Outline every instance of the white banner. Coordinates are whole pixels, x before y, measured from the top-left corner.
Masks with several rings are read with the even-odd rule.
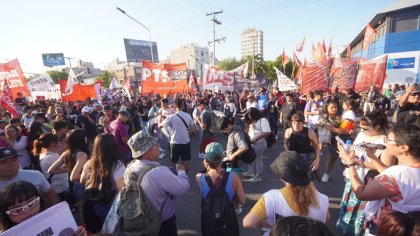
[[[299,86],[295,84],[292,80],[285,75],[279,70],[275,67],[273,68],[275,69],[277,76],[277,86],[279,89],[279,91],[286,91],[295,90],[299,88]]]
[[[76,223],[70,210],[69,206],[66,202],[62,202],[47,209],[19,224],[4,232],[0,234],[2,236],[19,236],[23,235],[28,236],[51,235],[73,235],[77,227]]]
[[[216,91],[216,88],[221,91],[225,91],[227,90],[231,91],[236,90],[235,86],[235,82],[241,82],[245,80],[247,74],[248,68],[248,62],[232,70],[228,71],[224,71],[217,68],[211,67],[205,63],[203,66],[203,89],[211,90]]]
[[[32,79],[28,81],[27,82],[28,89],[29,89],[31,93],[37,91],[46,91],[50,89],[55,89],[55,85],[53,81],[49,75],[43,75]]]

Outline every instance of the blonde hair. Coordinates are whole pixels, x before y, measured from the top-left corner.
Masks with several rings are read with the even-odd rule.
[[[316,194],[316,190],[312,182],[309,185],[305,186],[290,186],[289,189],[292,197],[293,195],[293,200],[294,200],[292,209],[296,210],[298,215],[301,216],[307,216],[309,212],[309,206],[311,206],[315,208],[319,208],[319,203]]]

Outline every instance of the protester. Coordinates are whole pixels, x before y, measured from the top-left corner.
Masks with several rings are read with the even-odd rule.
[[[33,154],[40,157],[40,166],[43,173],[49,182],[50,182],[51,186],[58,195],[61,201],[68,200],[69,180],[69,176],[65,167],[64,164],[53,174],[49,174],[48,170],[60,157],[59,152],[58,154],[59,149],[58,144],[59,140],[57,135],[49,133],[50,134],[43,134],[36,142],[35,140]]]
[[[102,227],[102,225],[110,209],[116,194],[119,191],[124,187],[124,173],[126,169],[122,161],[113,135],[109,134],[99,134],[95,139],[93,147],[92,158],[85,163],[81,176],[80,181],[85,187],[85,192],[86,200],[84,212],[87,228],[90,232],[97,233]]]
[[[0,190],[0,233],[5,231],[27,220],[41,212],[47,208],[47,203],[46,205],[42,196],[34,185],[28,182],[24,181],[18,181],[8,185]],[[87,235],[86,230],[82,227],[78,227],[73,235],[78,236],[83,236]]]
[[[148,166],[152,166],[153,168],[145,174],[140,184],[141,187],[155,210],[162,213],[161,217],[162,221],[159,234],[161,236],[168,236],[177,235],[176,217],[175,214],[177,198],[183,196],[188,192],[190,185],[188,177],[182,164],[176,164],[174,170],[176,174],[166,166],[162,166],[156,161],[159,155],[159,145],[156,139],[150,136],[143,130],[133,135],[128,141],[128,144],[132,152],[134,160],[128,167],[124,175],[124,181],[127,184],[132,174],[138,174],[142,169]]]
[[[316,171],[318,169],[320,160],[320,151],[318,147],[318,139],[313,129],[308,128],[304,126],[304,116],[300,111],[291,117],[292,127],[285,130],[284,137],[284,151],[294,151],[298,153],[307,163],[311,168],[312,171]]]
[[[206,236],[207,235],[211,236],[214,235],[239,236],[239,227],[233,202],[236,201],[240,204],[245,205],[245,195],[241,181],[237,174],[234,172],[227,172],[222,169],[221,165],[223,158],[223,147],[218,143],[213,142],[206,146],[204,165],[206,173],[198,173],[196,176],[196,180],[200,190],[202,201],[208,203],[207,205],[203,205],[202,210],[201,226],[202,230],[202,235]],[[229,201],[229,205],[225,206],[226,209],[222,209],[222,214],[220,217],[225,220],[219,224],[215,221],[212,222],[209,213],[221,209],[216,209],[216,205],[211,204],[212,200],[211,197],[216,198],[216,196],[211,194],[220,188],[223,188]],[[212,207],[215,209],[207,209]]]
[[[271,165],[272,170],[284,183],[286,187],[279,189],[274,189],[264,193],[251,210],[245,217],[242,224],[246,228],[261,228],[265,231],[264,235],[268,235],[276,223],[278,216],[300,216],[315,219],[325,223],[330,217],[328,210],[328,197],[318,192],[313,184],[308,177],[310,169],[305,160],[303,160],[297,152],[286,151],[279,154],[275,161]]]
[[[189,134],[195,134],[194,122],[189,114],[186,113],[181,110],[182,106],[182,99],[178,98],[174,100],[174,105],[176,109],[176,113],[166,118],[159,126],[164,128],[170,131],[170,156],[171,160],[174,165],[181,159],[183,165],[184,165],[186,172],[188,172],[188,163],[191,159],[191,146]]]
[[[128,128],[127,128],[126,124],[129,120],[130,115],[128,111],[124,110],[120,110],[116,119],[110,123],[109,129],[114,136],[119,151],[121,155],[121,161],[123,161],[126,165],[131,159],[131,153],[130,149],[127,144],[127,142],[129,138]]]
[[[358,176],[365,181],[372,179],[378,173],[375,167],[372,163],[370,156],[379,159],[387,166],[391,166],[394,162],[392,159],[388,161],[389,155],[382,156],[383,150],[368,148],[361,146],[365,143],[378,144],[385,145],[387,124],[386,118],[378,111],[373,113],[369,113],[361,118],[360,123],[361,132],[357,136],[353,143],[353,147],[357,164],[356,168]],[[344,172],[346,185],[345,186],[340,206],[340,215],[337,222],[337,226],[344,234],[359,235],[363,233],[364,216],[363,211],[367,202],[359,200],[357,198],[352,190],[348,168]]]
[[[200,145],[200,153],[204,153],[206,147],[209,143],[214,142],[215,142],[215,134],[211,132],[209,128],[212,124],[211,113],[211,111],[207,106],[205,99],[203,99],[199,101],[198,107],[200,111],[200,115],[199,119],[197,116],[196,120],[200,125],[202,129],[202,135]]]
[[[271,132],[268,120],[265,118],[263,116],[257,109],[252,107],[250,108],[245,116],[245,121],[249,128],[248,133],[250,137],[251,141],[254,146],[254,149],[256,153],[256,158],[254,162],[250,164],[248,172],[255,176],[248,180],[247,181],[254,183],[262,181],[263,165],[262,156],[264,151],[267,147],[267,143],[265,138],[269,136]]]
[[[298,216],[290,216],[279,219],[273,229],[270,233],[270,236],[293,236],[297,235],[301,236],[305,235],[306,236],[333,236],[333,234],[323,222],[309,218]]]
[[[403,94],[399,100],[399,110],[397,124],[418,124],[420,119],[419,120],[420,112],[420,90],[417,89],[415,84],[410,86],[406,90],[405,94]]]
[[[396,211],[391,211],[383,214],[379,220],[377,235],[384,236],[415,236],[420,235],[420,211],[404,213]]]
[[[89,159],[90,153],[86,139],[86,133],[84,129],[74,129],[69,131],[66,137],[66,149],[57,161],[48,169],[48,173],[51,174],[61,173],[60,170],[61,166],[64,164],[67,171],[69,175],[69,179],[73,186],[72,191],[73,196],[76,198],[77,202],[79,219],[79,223],[82,224],[84,223],[83,208],[83,204],[85,200],[84,191],[84,187],[80,184],[80,179],[84,165],[87,161]]]
[[[294,103],[292,94],[288,93],[287,95],[286,93],[286,101],[282,106],[280,114],[280,119],[279,119],[283,126],[283,129],[286,130],[286,129],[291,127],[291,118],[297,111],[297,106],[295,102]]]
[[[0,148],[0,189],[3,188],[9,184],[16,182],[20,180],[26,181],[32,183],[40,192],[45,200],[47,205],[51,206],[59,202],[59,200],[56,192],[53,190],[43,174],[38,171],[28,170],[21,169],[19,164],[18,155],[14,149],[5,147],[6,148]]]
[[[32,162],[31,163],[31,158],[27,148],[28,146],[28,140],[27,136],[23,136],[19,135],[19,130],[16,126],[10,125],[9,125],[5,127],[5,136],[0,136],[0,139],[6,142],[8,146],[14,149],[18,154],[19,160],[21,167],[22,168],[27,169],[31,168]]]
[[[355,151],[346,151],[340,144],[338,147],[340,153],[340,157],[349,168],[349,175],[353,191],[358,199],[364,201],[369,201],[365,207],[364,211],[369,227],[369,233],[375,234],[376,225],[373,219],[379,219],[383,213],[393,210],[402,212],[415,211],[420,211],[420,191],[417,190],[420,183],[420,127],[413,125],[396,125],[388,135],[386,142],[386,152],[396,157],[399,164],[389,167],[382,164],[379,159],[370,156],[373,164],[380,173],[376,178],[366,183],[358,176],[355,164]]]

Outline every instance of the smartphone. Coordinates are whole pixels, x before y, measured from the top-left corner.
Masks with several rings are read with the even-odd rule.
[[[343,140],[338,136],[335,137],[335,138],[340,145],[344,147],[345,147],[345,144]]]

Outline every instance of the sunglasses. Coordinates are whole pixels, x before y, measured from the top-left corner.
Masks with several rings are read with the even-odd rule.
[[[391,142],[396,143],[396,140],[395,139],[391,139],[387,137],[385,139],[385,143]]]
[[[20,207],[13,208],[7,211],[6,212],[7,215],[20,215],[30,210],[31,210],[38,205],[40,201],[40,197],[36,197],[30,201],[25,205]]]
[[[361,125],[360,129],[361,127],[361,131],[368,131],[374,128],[370,127],[362,127]]]

